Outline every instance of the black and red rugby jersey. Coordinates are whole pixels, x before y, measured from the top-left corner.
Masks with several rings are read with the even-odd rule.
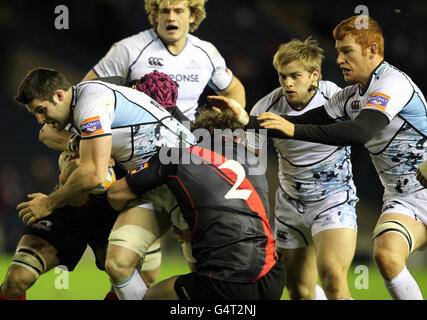
[[[243,145],[224,140],[219,153],[197,145],[187,149],[180,149],[180,160],[178,164],[161,164],[161,153],[153,156],[144,169],[127,176],[128,184],[135,194],[140,195],[159,185],[166,183],[175,196],[185,219],[192,230],[192,251],[196,261],[196,272],[219,280],[242,283],[253,282],[263,277],[275,264],[278,258],[275,248],[275,243],[268,219],[268,185],[265,175],[249,175],[249,165],[254,163],[255,154],[246,149]],[[232,150],[232,160],[224,157],[227,144]]]

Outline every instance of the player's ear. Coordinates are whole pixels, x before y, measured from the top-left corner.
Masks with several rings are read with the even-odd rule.
[[[316,83],[320,80],[320,72],[319,68],[315,68],[311,75],[313,82],[317,82]]]
[[[60,102],[63,101],[64,97],[64,93],[63,91],[58,89],[59,90],[56,90],[54,94],[54,98]]]
[[[378,52],[378,45],[374,42],[375,43],[371,43],[368,48],[368,53],[370,57],[371,57],[375,56]]]

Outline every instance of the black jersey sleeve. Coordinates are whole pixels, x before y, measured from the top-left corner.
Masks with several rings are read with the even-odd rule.
[[[374,110],[362,110],[358,116],[354,120],[342,121],[326,125],[314,125],[296,124],[295,126],[294,139],[340,146],[359,144],[364,144],[372,138],[376,133],[384,128],[389,123],[389,119],[383,114]]]
[[[176,172],[176,165],[171,164],[165,165],[161,163],[159,152],[151,157],[149,161],[142,165],[140,169],[134,171],[126,176],[126,180],[130,189],[131,189],[133,193],[139,197],[145,193],[158,186],[162,185],[166,182],[167,176],[175,170]]]

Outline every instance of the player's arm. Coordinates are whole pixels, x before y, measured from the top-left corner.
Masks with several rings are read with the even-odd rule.
[[[372,138],[376,133],[384,128],[389,122],[388,117],[382,113],[374,110],[364,109],[360,113],[354,120],[335,122],[331,124],[323,125],[294,124],[283,118],[272,113],[267,112],[260,115],[257,120],[262,121],[261,127],[274,131],[274,137],[279,138],[293,138],[293,139],[341,146],[357,144],[364,144]]]
[[[223,96],[229,99],[233,99],[237,101],[244,108],[246,104],[245,89],[243,85],[237,77],[233,76],[232,80],[230,84],[225,90],[221,91],[216,91],[217,95]]]
[[[44,217],[50,214],[54,209],[59,208],[72,203],[74,199],[88,193],[104,181],[107,174],[111,151],[112,143],[112,135],[106,135],[104,136],[82,140],[80,144],[80,164],[76,170],[72,172],[65,183],[59,188],[48,196],[40,195],[42,194],[28,195],[32,200],[19,204],[17,207],[21,219],[28,224],[32,223],[36,220]]]
[[[173,165],[163,165],[159,158],[159,153],[151,157],[149,161],[141,166],[138,170],[134,170],[123,178],[115,182],[109,189],[107,193],[107,197],[110,204],[115,210],[120,211],[127,206],[128,201],[141,197],[145,193],[156,187],[165,183],[167,175],[171,170]]]

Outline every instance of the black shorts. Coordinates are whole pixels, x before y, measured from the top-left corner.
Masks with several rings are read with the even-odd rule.
[[[285,284],[286,278],[286,274],[284,266],[284,261],[281,257],[276,263],[274,267],[263,277],[256,282],[252,283],[239,283],[213,279],[203,275],[198,274],[194,272],[178,277],[175,283],[174,288],[178,296],[182,300],[280,300]]]
[[[54,210],[51,214],[27,227],[24,234],[34,235],[50,243],[57,251],[57,256],[60,265],[66,266],[69,271],[72,271],[80,260],[88,244],[94,252],[96,257],[96,264],[99,269],[104,270],[104,261],[105,257],[96,254],[103,251],[108,243],[108,237],[119,213],[112,209],[105,197],[91,197],[85,206],[79,208],[68,206]]]

